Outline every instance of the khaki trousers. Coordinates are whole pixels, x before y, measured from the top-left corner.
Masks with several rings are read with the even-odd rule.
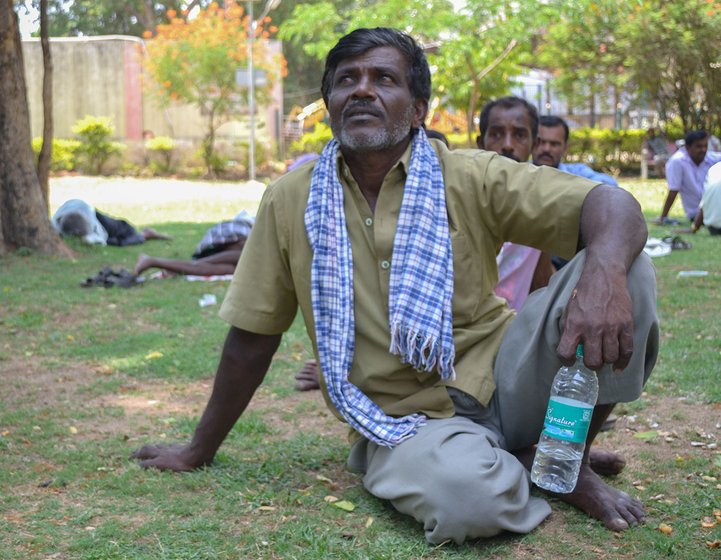
[[[448,389],[456,407],[456,415],[448,419],[430,419],[412,438],[390,450],[363,439],[353,446],[348,462],[350,468],[364,473],[363,484],[371,494],[390,501],[399,512],[412,516],[423,525],[426,539],[431,545],[450,540],[459,544],[468,539],[493,536],[503,531],[527,533],[541,523],[552,512],[546,501],[530,495],[530,475],[510,452],[536,443],[541,431],[552,380],[560,364],[555,352],[560,336],[560,319],[585,261],[583,251],[552,277],[548,287],[531,294],[505,335],[494,366],[497,389],[488,407],[482,407],[473,397],[454,389]],[[599,372],[599,405],[637,400],[656,360],[659,336],[656,312],[655,270],[649,258],[643,252],[634,262],[628,276],[629,291],[633,302],[634,324],[634,352],[630,365],[622,372],[614,374],[608,365]]]

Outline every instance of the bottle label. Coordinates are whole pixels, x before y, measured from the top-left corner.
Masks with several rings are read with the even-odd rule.
[[[585,443],[594,407],[586,403],[563,397],[551,397],[545,417],[543,433],[550,437],[576,443]]]

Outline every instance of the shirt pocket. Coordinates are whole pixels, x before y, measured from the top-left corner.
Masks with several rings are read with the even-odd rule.
[[[474,254],[466,237],[461,231],[451,231],[451,237],[452,249],[453,253],[454,291],[452,303],[453,322],[456,327],[470,322],[475,318],[481,298],[482,282],[481,264],[478,258],[474,258]]]

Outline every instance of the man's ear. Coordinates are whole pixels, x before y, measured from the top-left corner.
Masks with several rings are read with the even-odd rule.
[[[420,128],[423,124],[427,116],[428,112],[428,101],[423,99],[418,98],[414,100],[414,104],[415,114],[412,123],[412,129]]]
[[[478,135],[476,138],[476,143],[478,148],[480,149],[484,149],[484,145],[482,136]]]

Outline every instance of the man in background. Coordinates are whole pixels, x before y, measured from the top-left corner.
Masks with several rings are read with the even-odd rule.
[[[535,107],[522,98],[510,96],[488,102],[481,111],[477,144],[480,149],[492,151],[518,162],[527,162],[534,146],[538,129],[538,116]],[[498,267],[499,280],[494,290],[495,294],[507,300],[509,307],[519,310],[530,293],[547,285],[551,276],[555,271],[549,255],[537,249],[505,241],[496,259]]]
[[[585,163],[567,163],[563,161],[568,149],[569,128],[566,122],[560,117],[546,115],[539,118],[538,138],[533,150],[533,164],[538,165],[545,165],[557,168],[562,171],[614,186],[618,186],[616,179],[609,175],[595,171]]]
[[[125,220],[113,218],[95,209],[92,205],[81,199],[70,199],[59,207],[53,216],[51,222],[56,231],[62,236],[77,237],[87,244],[124,246],[141,244],[150,239],[170,239],[170,237],[151,228],[145,228],[140,232]]]
[[[721,160],[721,153],[708,151],[708,133],[704,130],[695,130],[686,134],[683,147],[676,152],[669,160],[666,166],[666,175],[668,186],[668,191],[661,214],[653,223],[660,224],[667,223],[667,218],[671,208],[679,193],[685,214],[690,222],[694,222],[699,211],[699,207],[703,193],[703,187],[706,176],[713,165]]]

